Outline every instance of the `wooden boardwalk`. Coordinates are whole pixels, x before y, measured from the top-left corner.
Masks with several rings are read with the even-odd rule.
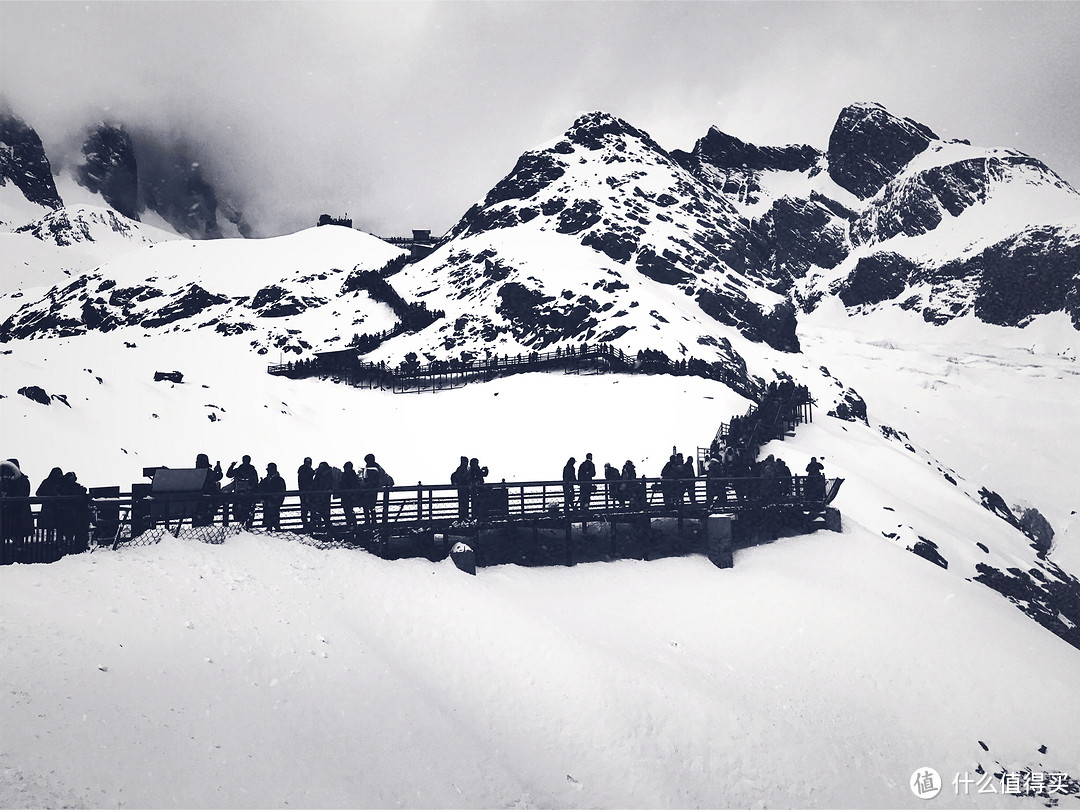
[[[594,480],[585,506],[582,482],[567,484],[561,481],[500,482],[465,488],[448,485],[395,486],[366,492],[369,508],[344,506],[341,491],[283,493],[274,531],[311,536],[321,543],[361,546],[384,557],[445,555],[447,544],[460,538],[477,547],[487,546],[491,561],[514,557],[512,550],[497,547],[521,532],[530,533],[538,549],[540,536],[555,533],[567,541],[561,562],[573,563],[577,558],[570,543],[573,534],[606,531],[615,550],[620,524],[641,536],[667,520],[681,536],[686,525],[694,525],[692,535],[707,539],[709,518],[723,517],[733,521],[728,540],[736,543],[764,539],[782,528],[809,531],[824,523],[827,509],[841,481],[796,477],[791,479],[729,478]],[[55,531],[37,528],[31,536],[18,541],[6,536],[0,543],[0,563],[44,561],[70,553],[81,537],[81,548],[155,542],[163,532],[213,541],[233,527],[269,530],[265,497],[258,494],[153,493],[151,484],[133,486],[133,492],[89,496],[85,499],[59,498],[6,499],[12,507],[15,500],[27,501],[33,509],[48,501],[78,502],[92,519],[62,538]],[[538,554],[534,562],[550,561],[550,554]],[[161,530],[148,542],[143,536]],[[492,541],[492,532],[503,539]]]

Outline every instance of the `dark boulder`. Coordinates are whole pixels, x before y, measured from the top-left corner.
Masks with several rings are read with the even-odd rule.
[[[469,546],[464,543],[459,542],[454,545],[450,552],[450,557],[456,567],[460,570],[471,575],[476,575],[476,558],[475,551]]]
[[[45,390],[38,386],[26,386],[18,389],[17,393],[22,395],[35,402],[45,405],[51,405],[51,398]]]

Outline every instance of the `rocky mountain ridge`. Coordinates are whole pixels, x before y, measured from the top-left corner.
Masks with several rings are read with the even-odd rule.
[[[432,360],[480,350],[512,354],[584,342],[607,342],[629,352],[660,350],[672,359],[742,364],[733,336],[785,352],[798,352],[797,317],[835,296],[852,312],[895,306],[917,312],[936,325],[968,314],[990,323],[1020,327],[1037,314],[1065,310],[1080,329],[1080,195],[1038,160],[1012,150],[975,148],[965,141],[943,141],[929,128],[872,104],[854,104],[841,111],[824,151],[805,145],[759,148],[712,128],[689,152],[664,150],[647,133],[606,112],[584,114],[561,136],[522,155],[512,170],[463,216],[434,254],[390,272],[389,283],[405,298],[448,314],[422,331],[388,340],[370,358],[395,362],[411,351]],[[136,160],[136,141],[117,128],[100,127],[86,140],[78,173],[85,188],[99,192],[120,219],[83,216],[81,232],[71,216],[50,213],[19,230],[58,245],[93,238],[85,223],[120,231],[144,200],[203,200],[171,214],[205,236],[216,208],[213,191],[187,159]],[[29,128],[18,129],[21,152],[5,149],[7,178],[49,164]],[[54,322],[41,311],[58,305],[55,297],[28,303],[5,324],[5,335],[23,335],[30,325]],[[288,278],[263,280],[302,302],[312,296],[289,289]],[[42,200],[52,199],[43,181],[27,186]],[[341,272],[366,262],[359,256]],[[117,321],[98,317],[96,327]],[[79,325],[65,319],[67,332]]]
[[[71,166],[70,173],[77,184],[92,194],[99,195],[105,206],[133,221],[139,221],[148,211],[160,218],[162,224],[189,238],[212,239],[228,236],[251,236],[251,230],[238,206],[219,197],[219,191],[208,177],[202,165],[184,145],[167,141],[148,131],[131,134],[122,125],[103,123],[87,127],[77,154],[60,161]],[[12,181],[29,203],[45,209],[57,209],[65,205],[54,180],[55,168],[34,129],[10,110],[0,110],[0,186]],[[6,222],[11,229],[33,229],[36,222]],[[39,216],[47,216],[48,210],[41,210]]]

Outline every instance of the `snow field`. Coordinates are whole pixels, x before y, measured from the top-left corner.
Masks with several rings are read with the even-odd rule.
[[[525,806],[751,806],[916,807],[906,782],[914,769],[927,764],[944,774],[1002,762],[1064,768],[1080,756],[1074,730],[1079,654],[981,586],[958,580],[853,525],[841,535],[819,533],[737,553],[735,568],[723,572],[701,557],[540,569],[499,566],[468,578],[448,562],[383,561],[358,551],[320,551],[287,540],[241,535],[214,546],[168,538],[155,546],[69,557],[51,566],[9,566],[1,570],[6,668],[13,688],[0,703],[18,773],[60,795],[91,806]]]

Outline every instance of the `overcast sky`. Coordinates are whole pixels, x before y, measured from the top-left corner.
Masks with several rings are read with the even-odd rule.
[[[84,123],[106,119],[173,131],[200,145],[209,173],[233,190],[260,235],[289,232],[314,223],[320,213],[350,213],[356,226],[382,235],[405,234],[413,227],[443,232],[510,170],[521,153],[564,132],[582,111],[606,109],[650,133],[663,147],[689,149],[712,125],[759,146],[806,142],[823,149],[840,109],[853,101],[878,101],[898,116],[915,118],[946,138],[967,138],[977,145],[1014,147],[1040,158],[1075,186],[1080,186],[1080,56],[1080,3],[463,2],[255,2],[0,2],[0,93],[48,144],[61,142]]]

